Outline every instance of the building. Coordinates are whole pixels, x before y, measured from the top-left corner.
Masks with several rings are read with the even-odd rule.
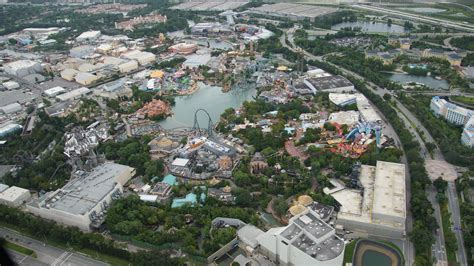
[[[1,84],[8,90],[11,90],[18,89],[20,86],[18,82],[12,81],[8,81]]]
[[[43,94],[48,97],[54,97],[62,93],[65,93],[66,91],[63,87],[57,86],[55,87],[54,87],[44,91]]]
[[[150,118],[162,115],[168,115],[170,112],[170,107],[168,103],[161,100],[154,99],[150,102],[145,104],[143,107],[136,111],[136,116],[142,118],[146,118],[146,117]]]
[[[360,173],[358,178],[361,186],[360,190],[341,187],[330,190],[325,187],[324,192],[335,198],[341,205],[340,209],[337,215],[336,224],[341,226],[345,229],[357,232],[363,235],[373,235],[390,237],[395,238],[405,238],[406,204],[405,164],[394,163],[381,161],[377,161],[376,166],[362,165],[360,169]]]
[[[3,106],[0,107],[0,113],[7,114],[15,113],[20,111],[22,110],[22,106],[20,104],[16,103],[13,103]]]
[[[464,127],[461,138],[461,142],[466,146],[473,148],[474,146],[474,116],[472,116],[469,120]]]
[[[431,100],[430,105],[431,110],[436,114],[434,115],[440,116],[446,119],[447,121],[456,125],[465,125],[468,121],[474,114],[474,111],[463,107],[461,107],[449,102],[446,100],[435,95]]]
[[[272,228],[266,232],[264,232],[252,225],[246,225],[237,231],[237,237],[241,247],[253,254],[257,253],[266,256],[275,265],[299,265],[338,266],[343,265],[344,250],[345,248],[344,241],[335,234],[335,229],[330,226],[319,218],[317,213],[309,209],[290,219],[288,226],[282,227]]]
[[[464,67],[461,73],[463,77],[471,81],[474,81],[474,66],[470,66],[468,67]]]
[[[138,50],[134,50],[123,54],[122,56],[125,58],[138,61],[139,64],[143,66],[154,62],[156,61],[156,57],[153,53],[147,52],[143,52]]]
[[[60,74],[62,78],[68,81],[73,81],[75,77],[79,72],[76,70],[69,68],[62,70]]]
[[[96,75],[85,72],[78,72],[75,76],[75,81],[80,84],[86,86],[91,84],[97,80],[98,80],[98,77]]]
[[[328,118],[328,122],[332,123],[336,123],[340,125],[344,125],[345,124],[349,126],[352,126],[359,122],[359,119],[360,115],[358,111],[341,111],[339,112],[331,113]]]
[[[84,231],[89,232],[94,228],[98,228],[103,222],[105,218],[105,213],[110,206],[112,201],[121,197],[123,193],[123,185],[135,175],[135,169],[128,166],[117,164],[111,162],[107,162],[96,167],[89,172],[80,171],[76,173],[76,177],[72,179],[62,188],[48,193],[27,205],[27,210],[32,213],[43,218],[53,220],[59,223],[69,226],[74,226]]]
[[[99,31],[87,31],[85,32],[84,32],[77,37],[76,36],[76,41],[79,42],[88,42],[97,40],[101,35],[101,32]]]
[[[124,78],[109,82],[99,87],[94,88],[94,95],[96,95],[103,98],[114,99],[125,97],[129,98],[132,97],[133,93],[132,89],[125,83],[125,79],[122,79]]]
[[[447,55],[447,59],[451,65],[452,66],[461,66],[461,65],[463,58],[462,56],[456,53],[451,53]]]
[[[15,208],[20,206],[29,201],[31,197],[29,190],[14,186],[13,186],[6,189],[0,193],[0,204]]]
[[[338,93],[355,91],[354,85],[350,81],[343,77],[338,75],[334,76],[327,73],[324,73],[317,76],[309,78],[304,79],[304,84],[315,94],[320,91],[327,92],[340,92]]]
[[[6,122],[8,123],[1,124],[0,127],[0,137],[4,137],[8,135],[17,131],[20,131],[22,128],[22,126],[18,124],[10,122]]]
[[[193,53],[198,49],[198,45],[193,43],[179,43],[169,47],[168,50],[174,53],[180,54],[183,55],[188,55]]]
[[[234,201],[235,199],[231,192],[231,188],[228,186],[221,188],[208,188],[207,194],[209,198],[210,197],[211,197],[223,202],[228,203],[230,203]]]
[[[138,69],[138,65],[137,61],[133,60],[130,60],[130,61],[120,64],[117,66],[121,74],[122,73],[128,73],[134,70]]]
[[[159,14],[151,14],[153,15],[141,16],[135,17],[129,20],[124,21],[116,23],[115,24],[115,28],[118,29],[129,31],[133,31],[138,25],[143,24],[165,23],[166,23],[167,19],[167,17]]]
[[[88,94],[91,93],[91,90],[85,87],[80,87],[82,88],[79,88],[63,94],[57,95],[56,98],[59,101],[65,101],[77,99],[83,97],[83,96]]]
[[[31,74],[35,74],[42,71],[42,68],[40,63],[30,60],[17,60],[19,61],[15,61],[8,63],[4,64],[4,70],[6,73],[20,77],[23,77]]]

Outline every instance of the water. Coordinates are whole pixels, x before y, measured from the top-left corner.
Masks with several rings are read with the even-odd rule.
[[[356,22],[345,22],[334,25],[330,28],[333,30],[339,30],[342,28],[352,27],[352,28],[356,27],[361,28],[361,31],[366,32],[373,33],[377,32],[378,33],[382,32],[385,33],[402,33],[406,32],[406,31],[403,26],[393,24],[389,27],[386,23],[382,23],[376,22],[375,23],[367,21],[358,21]]]
[[[442,13],[446,11],[446,9],[436,8],[425,8],[419,7],[421,8],[397,8],[401,10],[411,11],[419,13],[431,14]]]
[[[362,265],[365,266],[391,266],[391,259],[387,256],[386,255],[376,251],[370,250],[366,250],[368,251],[365,251],[362,257]]]
[[[432,77],[428,76],[418,76],[402,74],[393,74],[390,76],[390,80],[403,84],[413,82],[421,83],[433,89],[449,90],[449,83],[445,80],[438,80]]]
[[[200,89],[191,95],[181,96],[176,97],[175,100],[176,104],[172,107],[173,116],[161,121],[160,124],[163,128],[168,129],[183,127],[192,127],[194,122],[194,115],[197,110],[201,108],[206,110],[209,113],[213,123],[218,122],[220,117],[224,110],[231,107],[235,109],[241,107],[243,102],[252,100],[252,97],[256,95],[256,90],[252,88],[244,88],[233,90],[226,93],[222,92],[221,87],[210,86],[200,83]],[[202,111],[198,115],[198,120],[201,127],[207,127],[208,121],[207,117]]]

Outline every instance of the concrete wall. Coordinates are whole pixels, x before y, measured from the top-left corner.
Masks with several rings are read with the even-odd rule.
[[[339,224],[343,226],[345,230],[348,230],[370,235],[378,236],[382,236],[394,238],[400,238],[404,237],[405,229],[399,228],[394,228],[382,225],[372,224],[361,222],[351,220],[337,219],[336,224]]]

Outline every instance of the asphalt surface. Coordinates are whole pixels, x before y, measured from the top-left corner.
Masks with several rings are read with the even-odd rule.
[[[430,186],[428,193],[428,198],[432,205],[434,209],[434,216],[439,226],[440,227],[435,235],[435,242],[432,247],[432,257],[436,259],[436,265],[443,266],[448,266],[447,260],[447,256],[445,246],[444,234],[442,226],[441,214],[439,205],[436,199],[437,192],[434,186]]]
[[[8,240],[9,241],[25,247],[35,251],[37,258],[27,257],[19,253],[12,251],[11,252],[16,263],[20,265],[49,265],[53,266],[66,265],[81,265],[102,266],[107,264],[77,253],[72,250],[66,250],[51,246],[39,241],[23,235],[15,231],[6,228],[0,227],[0,236]]]

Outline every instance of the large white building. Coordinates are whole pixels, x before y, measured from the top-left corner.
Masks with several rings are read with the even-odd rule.
[[[474,147],[474,116],[470,118],[470,119],[466,124],[463,130],[463,132],[461,138],[461,142],[465,145],[472,148]]]
[[[85,87],[81,87],[81,88],[76,89],[69,92],[58,95],[56,97],[57,100],[62,102],[64,101],[77,99],[83,97],[83,96],[88,94],[91,93],[91,90]]]
[[[31,196],[29,190],[14,186],[13,186],[3,190],[0,194],[0,204],[7,205],[7,206],[16,208],[30,200]]]
[[[376,166],[362,165],[359,178],[362,189],[339,188],[330,190],[326,188],[324,189],[325,193],[329,194],[337,200],[341,205],[337,218],[336,224],[343,226],[345,229],[367,235],[383,236],[395,238],[401,238],[405,236],[406,206],[405,164],[377,161]]]
[[[320,219],[318,214],[309,208],[304,212],[291,218],[288,226],[283,227],[273,228],[265,232],[251,225],[247,225],[241,228],[237,233],[239,239],[245,246],[245,250],[249,250],[260,253],[266,256],[277,265],[305,265],[338,266],[343,264],[344,249],[345,247],[344,242],[339,237],[335,235],[335,229],[330,226]]]
[[[436,96],[431,99],[430,106],[431,110],[438,116],[445,118],[449,122],[456,125],[464,125],[463,132],[461,138],[461,142],[465,145],[469,147],[473,147],[474,123],[474,111],[454,104],[447,101],[437,96]]]
[[[35,74],[42,71],[42,67],[41,67],[40,63],[30,60],[20,60],[16,61],[4,64],[4,70],[5,72],[19,77],[23,77],[31,74]]]
[[[96,40],[101,36],[101,32],[99,31],[87,31],[85,32],[84,32],[77,37],[76,36],[76,41],[79,42],[95,41]]]
[[[43,218],[52,220],[65,225],[77,227],[82,230],[88,232],[102,224],[106,213],[112,201],[121,197],[123,190],[123,185],[135,175],[135,169],[128,166],[117,164],[111,162],[107,162],[98,166],[88,173],[84,172],[77,173],[77,176],[70,181],[62,188],[52,192],[47,193],[39,199],[27,204],[28,211]]]

